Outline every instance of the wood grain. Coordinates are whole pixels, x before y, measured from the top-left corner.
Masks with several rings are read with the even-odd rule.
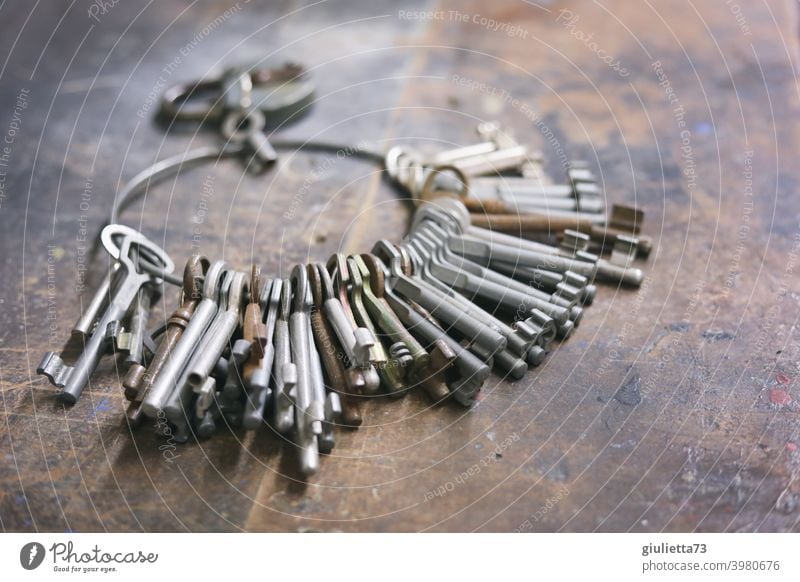
[[[800,441],[796,395],[798,368],[798,185],[797,5],[789,0],[742,4],[741,19],[724,3],[660,2],[411,2],[404,11],[428,11],[428,18],[409,15],[387,0],[360,6],[335,0],[310,8],[290,1],[241,7],[219,1],[198,7],[171,0],[140,9],[120,3],[95,23],[83,8],[38,10],[25,3],[3,10],[2,132],[22,88],[31,94],[13,147],[2,207],[0,309],[0,521],[4,531],[693,531],[800,531]],[[89,293],[74,293],[83,252],[82,227],[92,236],[103,225],[120,182],[159,158],[216,140],[211,131],[163,130],[147,110],[149,93],[236,62],[257,60],[274,51],[309,64],[320,86],[313,114],[280,134],[387,146],[411,141],[428,150],[473,142],[476,122],[496,118],[543,152],[551,175],[562,175],[562,158],[589,160],[610,200],[636,203],[646,211],[645,231],[659,247],[645,266],[648,283],[638,292],[603,287],[575,335],[518,383],[493,378],[476,408],[430,407],[423,394],[366,404],[364,427],[342,433],[317,478],[303,485],[293,469],[291,446],[275,434],[223,431],[210,441],[182,446],[168,463],[152,426],[130,431],[124,422],[120,372],[108,357],[78,405],[65,410],[35,369],[43,351],[60,348]],[[353,159],[288,153],[273,173],[250,177],[233,161],[195,170],[159,187],[126,216],[181,260],[192,251],[194,231],[201,251],[245,268],[255,257],[268,273],[287,274],[294,262],[325,258],[338,249],[366,251],[377,238],[401,238],[410,212],[373,166]],[[95,285],[103,269],[91,268],[86,283]],[[168,296],[158,313],[170,313],[176,298]]]

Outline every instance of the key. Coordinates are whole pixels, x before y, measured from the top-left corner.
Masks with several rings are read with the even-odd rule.
[[[335,296],[339,298],[346,314],[356,328],[362,328],[367,330],[375,342],[369,349],[368,361],[378,370],[385,367],[389,357],[381,341],[378,340],[376,329],[366,312],[361,295],[360,279],[355,280],[358,274],[352,271],[349,261],[341,254],[334,254],[329,261],[329,266],[333,274],[332,283]],[[329,278],[331,273],[321,273],[320,278],[321,283]],[[355,285],[359,285],[358,290]]]
[[[330,454],[335,446],[334,428],[341,418],[342,408],[339,396],[336,392],[327,392],[320,356],[315,346],[312,335],[311,322],[309,317],[308,322],[309,355],[311,367],[310,371],[311,389],[315,403],[324,402],[323,417],[321,421],[318,443],[320,454]]]
[[[160,117],[167,122],[182,121],[216,122],[226,142],[243,144],[252,154],[247,167],[256,172],[262,171],[277,159],[277,154],[264,133],[266,127],[280,126],[300,118],[309,110],[314,98],[314,87],[309,75],[301,66],[291,63],[276,67],[235,67],[227,70],[220,77],[173,86],[163,93],[160,110]]]
[[[485,216],[489,224],[497,225],[498,230],[527,230],[551,232],[561,230],[561,226],[581,230],[591,225],[603,225],[607,221],[598,201],[571,201],[567,199],[544,199],[540,202],[532,201],[511,203],[495,200],[472,198],[468,196],[461,196],[460,200],[475,218]],[[530,217],[534,226],[525,221]]]
[[[593,215],[589,217],[577,214],[566,214],[558,215],[541,212],[521,214],[515,212],[506,214],[478,212],[470,215],[471,222],[474,226],[497,232],[506,232],[526,234],[531,233],[540,233],[551,234],[563,231],[565,229],[576,229],[582,231],[588,231],[594,229],[597,221],[601,215]]]
[[[497,149],[491,152],[455,160],[451,165],[455,167],[468,176],[478,176],[484,174],[494,174],[516,169],[529,158],[527,147],[518,145],[512,147]]]
[[[379,291],[383,285],[382,280],[377,283],[377,291],[373,286],[374,274],[368,268],[362,256],[351,256],[347,261],[353,285],[353,295],[358,297],[363,303],[368,317],[380,331],[392,344],[389,349],[392,355],[390,362],[394,372],[402,376],[401,384],[405,389],[408,383],[418,383],[429,371],[431,363],[429,353],[403,325]],[[440,400],[443,395],[439,392],[429,393],[434,402]]]
[[[476,144],[444,151],[434,155],[429,165],[437,166],[451,164],[461,159],[473,158],[476,156],[487,155],[499,149],[496,144],[490,141],[487,141]]]
[[[170,357],[202,296],[203,280],[209,266],[208,260],[202,256],[193,256],[187,262],[184,273],[180,305],[172,314],[167,323],[166,328],[158,348],[146,369],[142,364],[133,364],[129,369],[123,381],[126,396],[131,402],[127,410],[126,415],[131,424],[138,425],[141,421],[141,410],[142,402],[153,382]]]
[[[362,414],[356,396],[363,392],[364,382],[363,373],[357,368],[347,369],[344,364],[345,355],[329,323],[323,314],[323,295],[320,271],[326,268],[320,264],[313,264],[308,266],[309,284],[312,291],[313,307],[311,313],[311,322],[316,348],[319,354],[332,389],[340,394],[340,399],[342,410],[342,422],[347,426],[356,427],[362,424]]]
[[[127,319],[128,329],[122,330],[117,336],[117,349],[129,352],[124,362],[129,366],[135,364],[144,364],[145,340],[147,336],[147,328],[152,304],[157,302],[161,295],[161,284],[146,283],[139,291],[131,309],[131,313]],[[146,256],[140,257],[138,251],[134,248],[133,255],[135,264],[148,260]],[[153,264],[151,259],[149,263]]]
[[[146,283],[139,291],[133,305],[133,312],[130,318],[130,330],[119,335],[118,347],[123,350],[127,350],[126,363],[130,365],[134,364],[141,365],[144,361],[144,342],[146,330],[152,303],[158,301],[158,289]]]
[[[306,476],[312,475],[319,470],[319,437],[322,432],[322,422],[325,416],[324,401],[319,399],[319,394],[315,392],[313,385],[309,330],[310,326],[309,314],[311,303],[311,297],[306,270],[303,266],[297,265],[292,271],[291,282],[293,298],[292,309],[289,322],[292,358],[296,364],[297,380],[293,392],[293,399],[296,412],[295,425],[295,441],[299,450],[299,463],[301,473]]]
[[[626,264],[619,265],[602,258],[594,257],[584,251],[579,252],[573,257],[565,255],[561,249],[537,251],[523,251],[517,255],[506,252],[511,248],[500,244],[501,251],[495,254],[493,262],[510,263],[563,273],[572,272],[585,277],[590,281],[596,280],[631,287],[639,287],[643,281],[644,275],[640,269],[631,267]],[[550,253],[554,259],[548,266],[547,261],[543,261],[538,264],[531,264],[528,259],[542,253]],[[630,242],[622,241],[629,248],[624,254],[629,257],[627,261],[631,260],[633,251],[630,247]],[[486,254],[478,251],[477,258],[482,256],[485,260]],[[562,256],[567,262],[561,261]],[[533,241],[523,241],[529,244]]]
[[[508,178],[496,178],[497,184],[491,184],[487,185],[488,179],[483,183],[476,186],[484,186],[479,189],[471,182],[469,188],[469,196],[462,200],[470,211],[474,213],[505,214],[534,214],[541,213],[550,216],[560,213],[567,216],[580,213],[587,214],[599,214],[595,219],[604,221],[605,204],[602,198],[583,196],[576,198],[565,196],[539,195],[520,194],[519,190],[512,190],[513,184],[507,184]]]
[[[279,279],[274,282],[270,295],[270,310],[277,310],[274,339],[275,345],[275,360],[273,366],[274,390],[273,394],[274,406],[274,426],[279,433],[286,434],[295,427],[295,410],[294,403],[290,395],[295,388],[298,376],[297,366],[292,359],[290,329],[289,322],[291,311],[292,288],[289,279]]]
[[[244,383],[247,389],[242,425],[247,430],[255,430],[263,423],[265,410],[271,397],[270,376],[274,361],[274,351],[273,340],[275,319],[277,315],[274,310],[270,317],[268,301],[272,281],[262,282],[260,268],[253,264],[250,286],[250,300],[247,306],[243,320],[243,339],[250,344],[247,361],[244,366]]]
[[[190,359],[218,310],[218,304],[223,276],[227,270],[227,264],[223,261],[216,261],[209,267],[205,277],[203,289],[203,298],[197,306],[190,320],[183,333],[176,343],[167,360],[155,378],[142,403],[142,413],[151,418],[156,418],[163,409],[167,399],[173,391],[187,363]]]
[[[481,264],[498,261],[563,273],[571,271],[593,279],[596,273],[596,266],[588,262],[570,259],[559,255],[521,249],[498,243],[491,243],[469,235],[456,235],[449,238],[448,243],[452,252]]]
[[[195,402],[192,409],[193,388],[188,379],[189,369],[200,355],[219,326],[225,303],[225,298],[230,289],[231,280],[233,275],[232,271],[224,271],[219,288],[217,308],[209,323],[196,343],[181,369],[176,381],[170,388],[164,399],[163,405],[158,414],[164,416],[173,426],[173,436],[176,441],[182,443],[187,442],[190,436],[190,425],[200,407],[210,405],[214,399],[215,383],[213,379],[208,379]],[[209,434],[216,428],[213,421],[210,426],[205,427]],[[204,413],[196,416],[204,416]]]
[[[77,401],[106,350],[111,339],[108,335],[119,327],[143,285],[153,282],[153,277],[146,273],[140,272],[131,257],[132,248],[147,249],[152,257],[158,261],[158,265],[166,273],[172,272],[174,265],[168,254],[136,230],[119,225],[109,225],[102,230],[102,239],[105,247],[120,266],[113,294],[108,298],[108,303],[85,344],[83,351],[73,366],[66,366],[60,355],[53,352],[46,354],[36,372],[47,376],[52,383],[62,389],[58,397],[67,404],[73,404]]]

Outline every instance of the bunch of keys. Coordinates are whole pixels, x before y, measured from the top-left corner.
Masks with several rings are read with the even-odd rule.
[[[529,368],[540,364],[556,340],[566,340],[580,323],[606,268],[576,243],[556,247],[499,234],[470,223],[469,209],[456,198],[443,197],[418,206],[408,236],[399,244],[379,240],[370,253],[332,256],[328,262],[294,266],[288,279],[263,277],[258,265],[247,274],[232,269],[227,263],[194,256],[186,263],[178,307],[170,317],[151,356],[129,358],[130,367],[123,383],[131,423],[167,418],[176,441],[210,437],[222,426],[256,430],[267,425],[296,444],[299,471],[308,477],[319,469],[319,457],[334,450],[336,427],[358,428],[363,418],[362,403],[365,397],[400,397],[419,386],[435,404],[451,401],[470,407],[492,371],[512,379],[521,379]],[[73,369],[65,367],[58,356],[47,354],[40,370],[61,387],[66,401],[75,402],[109,337],[142,337],[147,301],[135,299],[158,279],[135,268],[137,257],[170,272],[173,266],[166,254],[133,230],[113,225],[103,230],[103,242],[118,264],[107,288],[108,306],[92,328],[86,352]],[[616,265],[624,279],[641,276],[640,270]],[[127,350],[132,355],[142,343],[130,340]],[[131,330],[120,327],[127,316]]]
[[[409,232],[399,244],[380,239],[368,253],[332,255],[327,262],[294,265],[288,278],[265,277],[257,264],[244,274],[224,262],[193,255],[185,265],[177,307],[163,326],[147,332],[148,314],[165,281],[176,282],[170,257],[138,231],[114,223],[102,230],[101,240],[113,263],[109,273],[74,331],[85,339],[85,349],[72,367],[54,352],[46,354],[38,370],[56,384],[65,403],[75,403],[109,347],[126,354],[127,372],[122,383],[131,427],[149,420],[170,424],[169,436],[178,442],[209,438],[223,427],[252,431],[267,427],[294,444],[299,473],[307,477],[319,471],[321,455],[333,452],[337,428],[355,429],[363,423],[365,399],[385,396],[395,400],[420,387],[434,404],[450,402],[472,407],[492,372],[516,381],[572,335],[596,296],[598,283],[638,288],[644,277],[634,260],[647,256],[653,243],[641,234],[643,212],[618,205],[606,216],[605,197],[585,164],[571,163],[565,184],[554,183],[546,176],[541,159],[490,122],[477,127],[482,142],[426,156],[408,147],[393,147],[384,158],[386,172],[418,201]],[[216,123],[226,140],[242,146],[235,152],[251,155],[261,170],[276,158],[263,130],[268,122],[280,123],[301,114],[310,103],[314,92],[303,69],[294,64],[275,69],[236,68],[216,79],[176,86],[165,93],[161,114],[166,120]],[[138,175],[119,198],[135,193],[141,185],[184,163],[168,160]],[[204,149],[187,157],[198,160],[214,157]]]
[[[151,305],[155,300],[163,281],[143,268],[146,263],[152,272],[171,273],[175,266],[167,253],[139,232],[126,226],[113,224],[105,227],[101,235],[101,242],[113,261],[108,275],[74,328],[73,333],[82,337],[84,341],[83,351],[72,366],[66,365],[59,354],[48,352],[37,369],[37,373],[47,376],[53,384],[61,389],[59,396],[65,403],[74,404],[79,398],[105,353],[110,350],[128,352],[127,360],[130,364],[143,362],[147,323]]]

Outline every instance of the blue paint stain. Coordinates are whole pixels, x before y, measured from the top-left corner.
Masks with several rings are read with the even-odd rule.
[[[26,499],[25,495],[21,494],[17,494],[15,497],[15,502],[20,505],[26,504]]]
[[[694,133],[698,135],[706,135],[711,134],[713,130],[713,126],[708,122],[700,122],[694,125]]]
[[[94,413],[103,412],[110,410],[111,408],[110,404],[106,398],[104,398],[95,406],[94,411]]]

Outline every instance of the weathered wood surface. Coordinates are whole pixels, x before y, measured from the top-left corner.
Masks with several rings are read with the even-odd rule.
[[[472,530],[593,531],[767,531],[800,529],[800,441],[796,392],[798,369],[798,182],[797,4],[785,0],[760,3],[618,2],[413,2],[401,13],[395,3],[253,4],[161,2],[142,7],[122,2],[92,20],[88,1],[64,9],[13,1],[1,9],[0,134],[14,131],[3,168],[0,406],[0,524],[5,531]],[[340,434],[335,452],[308,486],[298,482],[282,440],[273,434],[232,432],[176,450],[174,462],[166,462],[153,428],[128,431],[114,363],[108,358],[78,405],[65,410],[34,370],[44,350],[59,349],[88,295],[74,292],[87,243],[106,219],[118,184],[155,160],[216,139],[209,131],[164,133],[152,120],[151,93],[231,63],[258,59],[275,51],[313,66],[321,96],[312,115],[285,133],[347,142],[413,140],[428,148],[470,143],[478,120],[499,119],[543,151],[554,176],[560,173],[562,156],[591,161],[612,201],[635,202],[647,211],[646,230],[660,246],[646,266],[648,282],[639,293],[603,288],[574,337],[519,383],[492,380],[474,411],[446,405],[432,410],[422,395],[368,405],[366,427]],[[377,237],[400,238],[409,213],[370,165],[318,155],[285,155],[278,170],[262,178],[247,176],[234,161],[192,171],[177,182],[161,185],[128,217],[182,260],[192,249],[194,228],[201,251],[244,267],[255,257],[269,270],[287,273],[287,265],[343,249],[366,250]],[[101,270],[89,267],[86,284],[95,284]]]

